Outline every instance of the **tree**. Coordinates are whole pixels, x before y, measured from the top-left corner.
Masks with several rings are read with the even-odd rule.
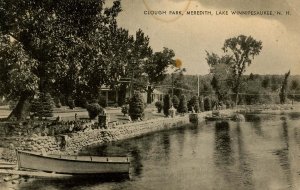
[[[185,95],[181,95],[180,98],[180,100],[177,111],[179,112],[177,113],[187,113],[188,111],[187,103],[186,96]]]
[[[194,110],[196,113],[199,113],[200,109],[199,102],[199,100],[197,96],[193,96],[188,103],[189,112],[190,111]]]
[[[9,55],[18,54],[18,60],[4,61],[4,66],[9,73],[16,73],[11,76],[11,81],[17,82],[21,78],[26,76],[25,81],[34,84],[26,89],[22,88],[15,88],[14,98],[19,100],[17,105],[10,115],[21,119],[25,117],[24,106],[37,91],[43,92],[60,91],[68,96],[72,96],[78,84],[87,84],[88,80],[84,77],[79,77],[83,65],[93,64],[92,68],[96,67],[98,75],[101,75],[101,81],[97,81],[97,77],[94,81],[103,83],[107,78],[105,69],[110,60],[104,60],[102,52],[104,48],[102,43],[96,43],[94,38],[101,35],[102,39],[107,39],[106,35],[110,29],[111,23],[115,23],[115,18],[121,10],[119,1],[114,2],[113,6],[109,8],[103,8],[104,1],[93,0],[86,2],[79,0],[61,1],[47,0],[34,0],[30,1],[22,0],[13,1],[5,0],[0,2],[0,37],[2,42],[10,38],[10,42],[1,43],[1,49],[10,48]],[[22,65],[18,72],[8,65],[14,63]],[[13,86],[7,85],[5,81],[1,80],[2,86],[6,87],[10,93]],[[6,60],[2,53],[1,60]],[[11,94],[4,92],[7,97]],[[18,49],[12,48],[18,45]],[[99,63],[94,65],[93,63]]]
[[[262,81],[262,87],[266,89],[270,87],[271,81],[269,76],[265,76],[263,80]]]
[[[165,116],[169,116],[169,109],[170,109],[172,104],[171,99],[169,94],[165,94],[167,95],[164,95],[163,102],[163,111]]]
[[[298,80],[295,80],[295,79],[291,81],[290,89],[293,91],[294,91],[298,90],[299,86],[299,84]]]
[[[290,86],[290,90],[292,91],[293,95],[293,102],[295,99],[295,94],[296,92],[299,88],[299,84],[298,80],[294,79],[293,81],[292,79]]]
[[[36,68],[37,64],[35,60],[30,59],[20,44],[13,41],[11,39],[9,36],[0,36],[0,96],[5,96],[9,100],[14,100],[18,101],[16,106],[11,113],[9,117],[14,117],[18,119],[22,119],[26,117],[29,112],[29,101],[37,90],[38,88],[38,76],[31,72]]]
[[[241,83],[241,77],[246,70],[246,67],[250,65],[255,56],[259,55],[260,52],[262,48],[262,43],[263,42],[255,40],[252,36],[239,35],[239,36],[227,39],[224,44],[223,48],[222,48],[225,53],[229,53],[232,59],[233,65],[232,63],[233,91],[235,94],[235,99],[236,105],[238,102],[238,94],[240,89]]]
[[[212,102],[211,98],[207,97],[205,97],[204,100],[203,105],[204,103],[204,111],[207,111],[212,110]]]
[[[227,55],[220,57],[212,52],[211,54],[207,52],[207,56],[206,58],[207,62],[210,67],[210,72],[212,73],[213,77],[211,81],[211,85],[214,90],[214,91],[217,96],[219,102],[226,101],[229,99],[229,93],[231,92],[230,90],[232,87],[232,69],[233,61],[231,57]]]
[[[203,96],[199,96],[199,100],[198,98],[200,110],[202,113],[204,110],[204,100]]]
[[[161,111],[163,108],[163,103],[161,101],[157,101],[156,103],[155,101],[155,106],[157,109],[158,113],[161,113]]]
[[[136,120],[140,118],[141,120],[144,116],[144,105],[142,95],[139,93],[135,93],[130,100],[129,105],[129,113],[130,117],[134,120]]]
[[[172,99],[172,104],[175,109],[177,109],[179,105],[179,100],[177,96],[175,94]]]
[[[175,60],[173,58],[175,55],[174,51],[165,47],[164,47],[163,51],[159,52],[155,52],[146,63],[144,67],[146,73],[148,77],[149,81],[148,81],[150,85],[148,87],[146,91],[147,91],[147,103],[151,103],[151,97],[152,93],[155,88],[155,85],[162,81],[166,78],[166,72],[168,67],[175,64]]]
[[[36,116],[40,118],[40,119],[43,117],[52,117],[53,115],[53,102],[51,97],[49,93],[39,93],[39,94],[38,98],[33,101],[31,105],[31,111],[35,117]]]
[[[175,96],[179,97],[183,94],[186,94],[186,91],[189,91],[190,89],[185,78],[184,72],[186,72],[185,68],[182,69],[178,69],[177,72],[178,73],[172,73],[172,77],[173,85],[172,84],[173,88],[174,89],[171,89],[170,88],[169,93],[172,93],[172,90],[173,90],[173,95],[177,95]]]
[[[288,73],[285,73],[283,82],[282,83],[282,84],[279,95],[280,99],[280,103],[283,104],[286,102],[287,90],[288,79],[290,75],[290,71],[286,72]]]

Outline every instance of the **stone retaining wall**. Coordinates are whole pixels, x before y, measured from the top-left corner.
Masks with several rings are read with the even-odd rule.
[[[93,144],[102,144],[107,142],[120,140],[134,137],[153,132],[162,130],[166,130],[183,126],[189,123],[189,118],[187,114],[186,116],[182,116],[173,118],[161,118],[155,119],[139,122],[135,122],[122,125],[118,125],[107,129],[97,129],[81,132],[72,133],[67,135],[55,136],[36,136],[28,138],[24,137],[3,138],[3,142],[6,142],[6,151],[3,150],[2,157],[7,160],[14,160],[11,157],[15,148],[22,150],[33,151],[37,152],[44,151],[50,154],[72,154],[76,153],[81,149],[86,146]]]

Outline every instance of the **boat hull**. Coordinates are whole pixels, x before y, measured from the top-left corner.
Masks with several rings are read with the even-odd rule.
[[[59,173],[66,174],[78,174],[82,175],[89,174],[101,174],[118,173],[122,174],[129,173],[130,162],[127,157],[120,157],[116,158],[110,157],[105,157],[75,156],[61,157],[49,156],[45,156],[29,152],[18,151],[17,153],[18,161],[18,165],[19,169],[29,169],[42,171]]]

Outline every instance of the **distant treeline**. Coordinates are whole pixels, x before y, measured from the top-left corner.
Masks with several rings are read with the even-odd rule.
[[[280,103],[280,99],[279,96],[282,85],[284,79],[284,75],[260,75],[251,73],[250,75],[246,75],[242,76],[242,83],[239,94],[239,104],[261,104]],[[174,74],[174,95],[179,96],[182,94],[186,95],[188,99],[193,96],[198,94],[198,75],[192,75]],[[216,93],[212,86],[212,81],[213,77],[211,74],[199,76],[199,95],[205,97],[210,97],[216,99]],[[287,92],[287,96],[290,101],[300,101],[300,75],[291,75],[288,79]],[[172,77],[173,76],[169,75],[162,84],[163,88],[157,88],[161,91],[165,93],[171,93],[172,85]],[[228,91],[228,96],[224,99],[227,101],[233,101],[233,94],[230,89],[224,89]],[[170,87],[165,88],[166,84]]]

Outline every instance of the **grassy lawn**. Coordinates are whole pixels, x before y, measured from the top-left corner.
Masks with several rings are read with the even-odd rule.
[[[72,110],[66,107],[61,107],[63,108],[56,108],[54,111],[54,117],[56,117],[59,115],[62,119],[63,120],[74,120],[75,118],[75,113],[76,113],[78,118],[89,118],[86,109],[80,108],[76,108]],[[121,111],[121,108],[112,108],[108,107],[104,109],[109,116],[110,117],[110,121],[116,121],[120,123],[127,123],[129,120],[127,114],[125,117]],[[164,114],[162,113],[157,113],[157,110],[154,105],[148,105],[144,112],[145,112],[145,115],[144,120],[148,120],[151,119],[164,117]]]
[[[75,118],[75,114],[77,114],[77,118],[89,118],[86,109],[80,108],[69,109],[68,107],[63,107],[59,108],[54,108],[53,113],[53,118],[57,118],[58,116],[63,120],[67,121],[74,120]],[[106,108],[107,115],[108,113],[110,117],[110,121],[117,121],[120,123],[126,123],[130,120],[128,120],[128,116],[124,116],[121,112],[121,108]],[[163,113],[157,113],[157,112],[156,108],[152,106],[148,106],[145,110],[145,116],[144,120],[148,120],[150,119],[164,117]],[[0,118],[4,118],[8,116],[10,114],[11,110],[6,106],[1,106],[0,109]]]

